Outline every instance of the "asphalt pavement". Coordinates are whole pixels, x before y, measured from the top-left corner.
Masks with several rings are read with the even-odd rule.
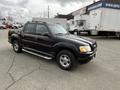
[[[96,37],[92,37],[97,41],[98,45],[98,49],[96,58],[89,63],[84,65],[79,65],[75,70],[71,71],[65,71],[60,69],[54,61],[42,59],[42,58],[23,52],[24,53],[17,54],[13,51],[12,46],[8,43],[7,34],[8,30],[0,30],[0,90],[120,90],[120,40],[118,40],[114,38]]]

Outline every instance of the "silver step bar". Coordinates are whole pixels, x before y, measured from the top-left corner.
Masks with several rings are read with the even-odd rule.
[[[52,60],[52,57],[49,57],[38,54],[27,50],[23,49],[23,51],[36,56],[49,60]]]

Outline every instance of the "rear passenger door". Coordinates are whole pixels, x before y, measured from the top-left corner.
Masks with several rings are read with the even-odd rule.
[[[34,49],[35,47],[34,42],[35,44],[35,30],[36,24],[34,23],[27,23],[24,28],[22,35],[22,42],[25,48],[29,48]]]

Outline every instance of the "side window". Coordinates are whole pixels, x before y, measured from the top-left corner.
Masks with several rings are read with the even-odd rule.
[[[25,28],[24,32],[28,34],[34,34],[35,32],[35,24],[31,23],[30,23],[26,25]]]
[[[39,24],[38,24],[36,28],[36,34],[41,35],[45,35],[43,34],[49,33],[47,27],[45,25]]]

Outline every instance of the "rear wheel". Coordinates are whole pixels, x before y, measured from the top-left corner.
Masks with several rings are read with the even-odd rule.
[[[76,61],[75,57],[70,51],[66,50],[62,50],[62,51],[58,53],[57,57],[57,61],[60,68],[64,70],[70,70],[77,66],[77,59]]]
[[[22,52],[22,48],[18,41],[16,40],[14,40],[13,43],[13,50],[18,53],[21,53]]]

